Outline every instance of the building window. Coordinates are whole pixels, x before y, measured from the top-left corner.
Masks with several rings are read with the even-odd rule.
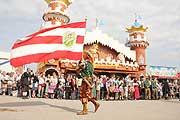
[[[134,33],[134,39],[137,39],[137,33]]]

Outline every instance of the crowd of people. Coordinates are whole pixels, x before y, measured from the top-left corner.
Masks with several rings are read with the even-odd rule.
[[[79,95],[80,87],[83,79],[79,77],[75,74],[70,73],[58,75],[55,71],[51,74],[39,73],[34,73],[29,67],[26,72],[20,74],[13,72],[8,73],[0,70],[0,95],[4,95],[15,96],[25,98],[38,98],[61,99],[79,99]],[[148,77],[146,78],[142,76],[138,79],[133,77],[130,75],[125,76],[125,77],[112,74],[113,75],[94,75],[93,78],[94,84],[92,90],[92,96],[98,100],[136,100],[143,99],[147,100],[154,99],[152,100],[165,99],[176,99],[180,97],[180,80],[159,80],[155,77]]]

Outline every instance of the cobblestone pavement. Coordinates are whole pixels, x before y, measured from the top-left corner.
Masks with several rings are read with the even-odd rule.
[[[101,106],[99,110],[95,113],[93,112],[94,110],[93,106],[90,102],[88,105],[89,111],[89,115],[79,116],[75,114],[81,110],[81,105],[80,101],[76,100],[72,100],[42,99],[37,98],[33,99],[28,99],[24,100],[20,98],[4,96],[0,96],[0,120],[117,120],[171,120],[180,120],[180,101],[176,100],[156,100],[158,101],[153,100],[147,101],[143,100],[135,101],[100,101]]]

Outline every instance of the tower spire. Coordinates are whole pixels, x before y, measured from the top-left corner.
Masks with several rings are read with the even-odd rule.
[[[63,25],[69,23],[70,19],[68,15],[68,10],[67,10],[69,5],[72,4],[71,0],[45,0],[48,5],[48,10],[44,13],[43,17],[42,17],[45,22],[43,27],[41,28],[46,28],[50,27]]]
[[[134,13],[135,17],[135,21],[137,21],[137,15],[138,14]]]
[[[126,32],[130,33],[129,34],[128,40],[127,41],[126,46],[130,47],[131,50],[135,50],[136,52],[136,61],[139,65],[139,71],[138,76],[142,74],[145,76],[146,76],[146,57],[145,50],[149,45],[149,43],[145,35],[145,32],[147,32],[148,27],[144,27],[146,26],[140,24],[137,20],[137,16],[135,14],[135,21],[133,25],[130,28],[126,28]]]

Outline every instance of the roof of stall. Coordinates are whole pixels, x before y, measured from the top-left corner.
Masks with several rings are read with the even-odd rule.
[[[136,60],[136,54],[134,50],[130,50],[130,48],[125,46],[125,44],[119,43],[119,40],[116,40],[111,37],[97,28],[91,32],[86,31],[88,32],[86,32],[85,40],[85,44],[91,44],[96,43],[94,42],[100,43],[105,46],[105,45],[108,46],[113,49],[124,54],[125,56],[134,61]]]

